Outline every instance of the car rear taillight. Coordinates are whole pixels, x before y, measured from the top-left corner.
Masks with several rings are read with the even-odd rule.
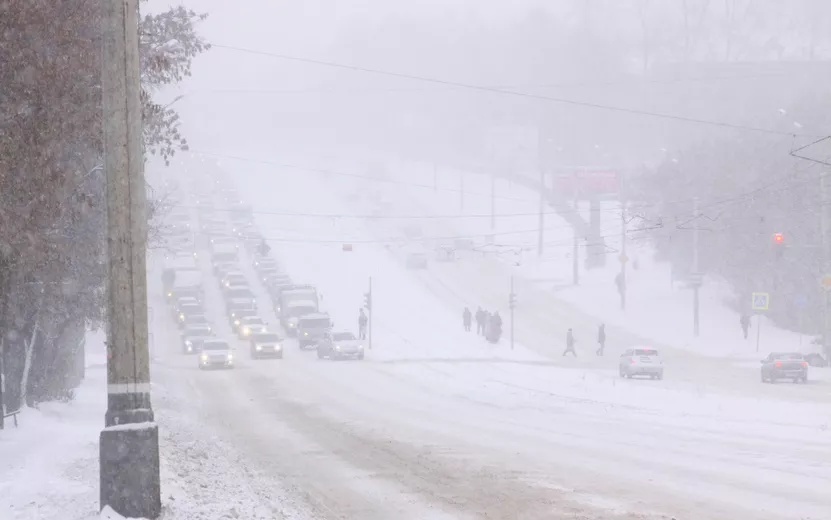
[[[807,367],[808,365],[808,363],[804,361],[803,360],[801,364],[803,367]]]
[[[782,365],[781,361],[776,361],[775,364],[776,367],[781,367]]]
[[[635,364],[636,362],[637,361],[633,358],[631,359],[630,360],[630,364]]]

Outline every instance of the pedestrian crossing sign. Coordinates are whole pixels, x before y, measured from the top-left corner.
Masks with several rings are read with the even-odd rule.
[[[768,293],[754,292],[752,295],[752,310],[763,311],[769,309],[769,302],[770,298]]]

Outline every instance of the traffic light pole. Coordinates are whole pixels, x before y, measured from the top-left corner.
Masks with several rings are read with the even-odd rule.
[[[821,195],[822,199],[821,230],[822,233],[821,240],[823,255],[823,266],[824,270],[823,277],[831,275],[831,175],[826,169],[821,172]],[[831,356],[831,290],[826,287],[824,291],[824,315],[822,341],[824,353],[828,356]]]
[[[143,168],[141,103],[140,99],[138,21],[138,0],[102,0],[102,23],[103,41],[102,86],[104,162],[108,221],[107,354],[108,404],[105,416],[105,426],[100,435],[100,507],[109,506],[120,515],[131,518],[157,518],[161,511],[158,431],[150,401],[146,272],[146,189]]]
[[[693,265],[692,269],[694,274],[694,282],[693,291],[694,295],[693,308],[693,328],[694,336],[699,336],[699,288],[700,284],[699,277],[699,224],[698,220],[699,216],[699,201],[698,197],[694,197],[693,202],[694,206],[693,211],[693,221],[694,225],[693,232]]]
[[[510,295],[509,299],[510,317],[511,323],[510,340],[511,350],[514,350],[514,325],[515,321],[514,316],[514,312],[516,301],[514,289],[514,278],[515,277],[511,276],[510,281]]]
[[[368,347],[371,351],[372,347],[372,340],[373,318],[373,314],[372,307],[373,309],[372,294],[372,277],[369,277],[368,307],[369,320],[368,327]]]

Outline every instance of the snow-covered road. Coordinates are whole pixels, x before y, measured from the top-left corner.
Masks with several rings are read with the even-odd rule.
[[[179,354],[176,328],[157,323],[158,359],[153,371],[154,380],[204,427],[200,435],[215,436],[232,448],[246,485],[273,516],[292,518],[305,513],[314,518],[669,518],[825,518],[831,512],[828,413],[818,403],[777,400],[765,396],[719,395],[674,384],[618,380],[613,371],[590,362],[565,368],[521,346],[512,353],[461,331],[456,300],[447,302],[437,283],[462,300],[497,297],[492,288],[473,293],[479,274],[463,269],[416,277],[379,244],[368,243],[373,234],[353,220],[287,219],[267,212],[349,213],[324,182],[286,178],[273,172],[252,170],[238,173],[237,183],[258,212],[257,221],[266,237],[316,241],[332,236],[333,243],[271,242],[295,280],[318,285],[338,328],[352,328],[370,275],[374,277],[375,347],[364,362],[325,362],[290,345],[283,360],[251,361],[241,341],[236,371],[201,373],[192,359]],[[353,252],[342,252],[339,240],[355,242]],[[520,343],[545,336],[537,327],[534,336],[517,336]],[[209,300],[219,319],[218,293]],[[287,508],[284,496],[295,497]]]

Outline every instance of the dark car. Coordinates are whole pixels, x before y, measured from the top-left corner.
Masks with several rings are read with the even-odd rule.
[[[204,342],[211,339],[215,339],[212,333],[210,325],[204,324],[199,324],[197,325],[190,325],[184,329],[181,336],[182,344],[182,352],[186,354],[196,354],[200,352]]]
[[[811,367],[828,367],[828,362],[821,354],[817,353],[811,353],[803,355],[805,360]]]
[[[177,317],[177,324],[179,328],[184,328],[186,322],[187,316],[198,315],[204,315],[205,312],[202,306],[198,304],[189,304],[187,305],[182,305],[179,309],[179,313]]]
[[[792,379],[794,383],[801,382],[807,382],[808,364],[801,353],[783,353],[771,353],[766,358],[761,361],[761,381],[766,382],[775,383],[777,379]]]

